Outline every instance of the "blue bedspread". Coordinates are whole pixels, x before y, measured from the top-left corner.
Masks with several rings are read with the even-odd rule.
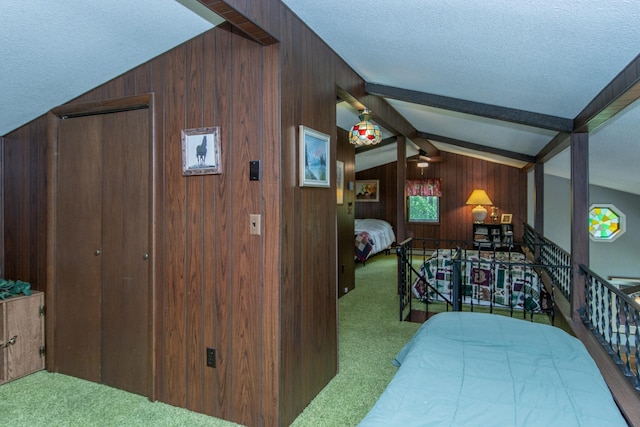
[[[595,363],[581,342],[558,328],[498,315],[464,312],[448,312],[435,315],[418,330],[412,339],[399,353],[394,361],[400,368],[375,405],[359,426],[398,426],[402,427],[419,426],[563,426],[627,426],[620,413]]]

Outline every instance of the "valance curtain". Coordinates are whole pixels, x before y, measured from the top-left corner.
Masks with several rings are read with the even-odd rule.
[[[406,192],[407,196],[434,196],[441,197],[441,180],[438,178],[431,178],[433,179],[421,180],[406,180]]]

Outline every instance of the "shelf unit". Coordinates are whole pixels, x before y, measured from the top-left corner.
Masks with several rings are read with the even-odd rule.
[[[491,223],[487,224],[481,223],[483,224],[473,223],[473,241],[474,247],[482,248],[485,247],[500,247],[512,245],[514,241],[513,234],[513,228],[512,224],[493,224]]]

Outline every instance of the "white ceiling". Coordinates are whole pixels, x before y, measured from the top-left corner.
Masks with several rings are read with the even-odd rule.
[[[486,0],[478,3],[465,0],[372,0],[358,5],[342,0],[282,0],[368,83],[572,119],[640,52],[640,6],[636,0],[564,0],[558,3],[545,0]],[[32,0],[20,2],[0,1],[0,101],[0,135],[4,135],[52,109],[215,26],[222,20],[195,0],[57,0]],[[535,156],[553,137],[554,132],[388,98],[383,98],[407,119],[417,131]],[[640,176],[634,169],[640,162],[640,145],[635,136],[640,134],[640,105],[635,103],[590,136],[591,182],[640,195]],[[466,149],[429,138],[436,148],[521,167],[525,162]],[[568,177],[569,163],[566,152],[544,165],[546,173]],[[347,128],[357,121],[357,113],[348,107],[338,106],[338,125]],[[358,154],[358,169],[366,165]],[[394,135],[383,129],[385,139]]]
[[[640,19],[640,4],[635,0],[604,1],[600,0],[486,0],[478,3],[465,0],[407,0],[403,1],[371,0],[357,5],[341,0],[282,0],[291,9],[368,83],[387,86],[570,119],[574,119],[612,79],[640,53],[640,33],[636,26]],[[417,131],[534,156],[555,136],[556,132],[446,110],[389,98],[385,98]],[[590,135],[590,155],[591,159],[590,182],[640,195],[640,175],[635,172],[634,165],[640,164],[640,144],[635,136],[640,134],[640,107],[635,103],[613,121]],[[521,167],[526,162],[486,154],[431,140],[442,151],[454,152]],[[569,156],[566,151],[545,165],[545,173],[569,177]],[[338,125],[358,122],[355,112],[350,118],[339,119],[348,110],[339,108]],[[371,152],[365,162],[357,158],[357,169],[371,167]],[[388,160],[393,150],[386,149]]]
[[[195,0],[131,0],[38,0],[18,1],[0,0],[0,118],[0,135],[4,135],[56,107],[212,28],[223,21]]]

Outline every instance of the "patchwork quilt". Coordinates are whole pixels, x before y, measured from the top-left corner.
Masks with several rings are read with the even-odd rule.
[[[545,311],[549,297],[537,274],[529,264],[524,254],[512,252],[472,251],[465,251],[461,264],[463,302],[470,302],[481,305],[487,305],[491,303],[497,306],[510,307],[532,311]],[[451,250],[440,250],[427,259],[420,269],[420,276],[415,281],[412,288],[415,297],[421,300],[453,300],[453,267],[456,250]]]
[[[363,262],[367,260],[369,256],[373,249],[374,244],[373,240],[368,232],[363,231],[356,235],[355,242],[355,257],[359,260]]]

